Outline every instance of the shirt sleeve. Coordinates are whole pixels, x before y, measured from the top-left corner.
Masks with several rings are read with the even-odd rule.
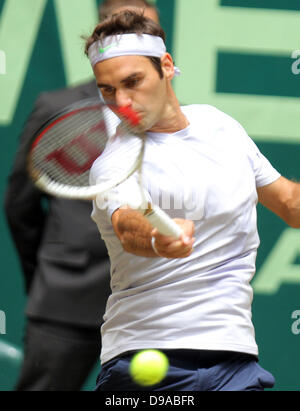
[[[96,198],[95,203],[95,207],[99,210],[105,211],[109,219],[115,211],[123,206],[128,206],[134,209],[138,209],[143,203],[152,201],[148,192],[140,186],[138,177],[138,173],[134,173],[134,174],[122,183],[116,187],[103,194],[99,194]]]
[[[281,174],[274,168],[270,162],[260,151],[257,146],[247,133],[241,124],[230,116],[213,107],[208,106],[216,121],[220,121],[220,126],[224,127],[228,130],[231,137],[231,142],[234,146],[240,147],[248,159],[254,173],[256,185],[257,188],[271,184],[280,178]]]
[[[111,216],[115,211],[123,206],[129,206],[133,209],[137,209],[145,202],[151,202],[151,197],[147,190],[142,187],[139,181],[139,176],[138,172],[136,172],[123,182],[110,190],[103,193],[98,194],[93,203],[94,213],[96,212],[105,213],[108,219],[111,220]],[[94,166],[90,175],[90,185],[98,184],[97,183],[100,177],[103,182],[103,174],[101,178],[101,167]]]
[[[257,188],[265,186],[270,184],[274,182],[281,177],[281,174],[275,169],[267,158],[262,154],[257,146],[254,142],[248,135],[242,126],[237,122],[235,122],[238,128],[238,132],[240,136],[244,139],[246,154],[251,165],[255,176],[256,186]]]
[[[270,184],[274,182],[281,177],[281,174],[274,168],[270,162],[260,151],[252,139],[247,135],[248,145],[249,147],[248,152],[248,156],[251,163],[255,175],[256,185],[257,188],[265,186]]]
[[[145,202],[149,202],[150,198],[149,193],[141,187],[138,171],[133,172],[136,168],[142,147],[142,143],[140,138],[136,136],[127,134],[122,135],[121,131],[111,136],[104,150],[99,158],[94,162],[90,175],[90,185],[94,185],[109,186],[121,180],[121,183],[106,191],[99,194],[94,202],[94,208],[100,211],[105,211],[109,219],[116,210],[123,206],[129,206],[134,209],[138,209]]]

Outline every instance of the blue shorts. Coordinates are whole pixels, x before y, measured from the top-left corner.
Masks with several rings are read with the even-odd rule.
[[[160,384],[150,387],[143,387],[134,383],[131,378],[128,371],[130,362],[134,354],[133,352],[116,358],[104,364],[97,380],[97,385],[95,391],[264,391],[265,388],[272,388],[275,382],[273,376],[267,371],[258,365],[257,358],[251,355],[241,353],[220,351],[192,350],[162,350],[168,357],[170,364],[169,370],[167,376]]]

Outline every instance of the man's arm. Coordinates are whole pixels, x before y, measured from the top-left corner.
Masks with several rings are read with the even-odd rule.
[[[195,240],[193,237],[194,231],[194,225],[192,221],[179,219],[175,219],[176,223],[180,226],[183,232],[181,238],[177,240],[171,237],[161,235],[157,230],[152,227],[145,217],[144,217],[138,212],[127,207],[118,209],[112,216],[112,222],[114,230],[120,240],[125,251],[132,254],[145,257],[156,257],[158,256],[153,249],[151,242],[153,236],[155,239],[155,247],[159,255],[159,256],[167,258],[186,258],[193,252],[193,244]]]
[[[300,228],[300,183],[296,183],[289,180],[283,177],[281,177],[271,184],[257,189],[259,202],[276,214],[281,218],[290,226],[294,228]]]

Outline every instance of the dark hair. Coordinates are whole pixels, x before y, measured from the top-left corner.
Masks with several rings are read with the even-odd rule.
[[[158,11],[154,4],[153,4],[146,0],[104,0],[99,7],[98,11],[99,15],[99,21],[102,21],[108,17],[114,14],[115,10],[122,7],[134,7],[142,9],[150,8],[154,9],[158,14]]]
[[[86,39],[85,53],[88,55],[88,50],[91,45],[97,41],[101,41],[105,38],[109,36],[121,34],[129,34],[134,33],[142,35],[143,34],[147,34],[157,36],[162,38],[165,43],[166,37],[165,32],[159,25],[152,20],[147,18],[143,15],[143,11],[139,12],[130,10],[126,10],[111,16],[98,24],[94,30],[91,36]],[[149,58],[155,68],[158,72],[161,78],[163,78],[163,73],[160,58],[154,57],[146,57]]]

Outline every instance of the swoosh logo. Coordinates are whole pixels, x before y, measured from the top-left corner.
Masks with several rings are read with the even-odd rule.
[[[99,51],[101,54],[105,53],[107,51],[111,48],[118,45],[116,44],[118,43],[113,43],[115,44],[108,45],[108,46],[104,48],[100,48]]]

